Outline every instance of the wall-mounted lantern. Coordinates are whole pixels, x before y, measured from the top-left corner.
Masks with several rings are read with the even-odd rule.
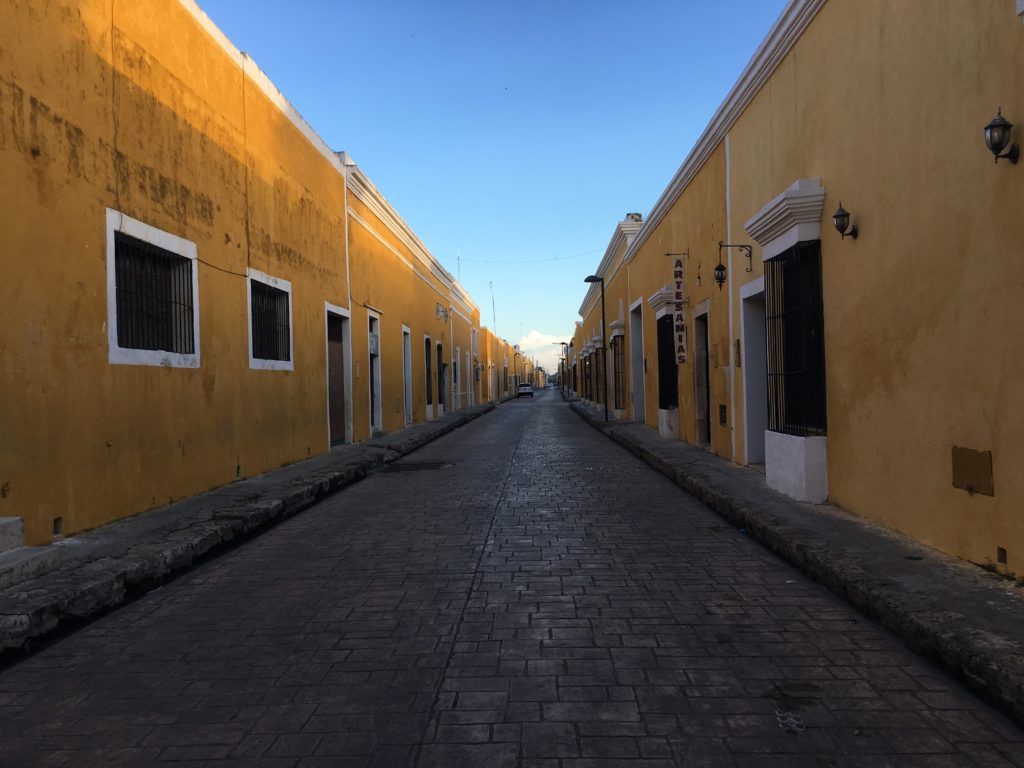
[[[856,224],[850,226],[850,213],[843,208],[840,201],[839,206],[833,215],[833,222],[836,229],[841,235],[844,240],[848,235],[856,241],[859,231]]]
[[[714,279],[721,290],[727,276],[726,268],[722,261],[722,250],[732,248],[739,249],[743,255],[747,257],[748,261],[748,265],[745,271],[752,272],[752,246],[743,244],[727,244],[720,240],[719,245],[719,262],[714,271]]]
[[[720,260],[719,263],[714,270],[714,280],[718,285],[721,292],[723,285],[727,278],[727,273],[726,268]]]
[[[1018,163],[1019,153],[1019,146],[1015,142],[1010,146],[1013,124],[1008,122],[1001,114],[1001,106],[997,111],[997,115],[984,129],[986,146],[994,154],[996,164],[999,159],[1007,159],[1013,164]],[[1009,144],[1009,151],[1003,153]]]

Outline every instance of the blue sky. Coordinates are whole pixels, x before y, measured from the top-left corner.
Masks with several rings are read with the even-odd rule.
[[[359,2],[319,0],[198,0],[202,8],[239,48],[249,53],[330,147],[348,152],[438,259],[458,278],[480,307],[482,322],[551,366],[555,356],[554,340],[570,336],[585,289],[583,278],[596,268],[616,224],[629,211],[648,213],[785,5],[785,0],[640,0],[632,4],[602,0],[370,0]]]

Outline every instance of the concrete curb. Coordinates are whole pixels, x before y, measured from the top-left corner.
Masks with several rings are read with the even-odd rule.
[[[312,506],[319,501],[366,477],[373,469],[400,458],[496,408],[493,404],[484,404],[360,444],[336,448],[329,453],[122,520],[51,546],[62,549],[63,566],[51,572],[0,591],[0,657],[30,651],[56,632],[96,616],[185,571],[206,558],[233,547]]]
[[[939,664],[1024,725],[1024,592],[1004,578],[931,549],[904,536],[827,505],[816,506],[794,501],[765,487],[761,475],[679,441],[667,440],[645,426],[623,422],[607,424],[578,401],[569,406],[590,424],[710,507],[713,511],[902,639],[908,647]]]

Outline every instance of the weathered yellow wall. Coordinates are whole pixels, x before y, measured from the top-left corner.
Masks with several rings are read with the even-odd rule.
[[[1024,221],[1018,213],[1024,194],[1024,166],[995,165],[983,142],[983,128],[1001,104],[1009,121],[1024,126],[1024,28],[1007,0],[978,0],[968,3],[896,3],[885,0],[830,0],[730,132],[733,235],[743,236],[742,223],[797,179],[819,177],[827,191],[822,229],[828,418],[829,492],[832,501],[946,551],[983,563],[996,560],[996,546],[1007,548],[1009,571],[1024,571],[1024,438],[1024,344],[1018,331],[1024,275]],[[995,497],[969,496],[951,485],[951,449],[954,444],[993,452]],[[859,240],[841,240],[829,220],[840,199],[860,228]]]
[[[344,293],[343,178],[178,3],[116,3],[93,1],[38,0],[6,6],[0,61],[0,209],[9,212],[0,221],[5,266],[18,278],[0,284],[0,401],[12,404],[0,435],[0,514],[24,517],[28,543],[49,541],[53,517],[61,516],[68,534],[321,451],[326,447],[323,301],[341,302]],[[109,364],[106,333],[106,206],[198,244],[201,368],[179,369]],[[247,265],[293,282],[294,372],[248,370]]]
[[[626,305],[641,297],[645,354],[648,370],[645,382],[645,422],[654,429],[658,427],[657,331],[655,314],[647,302],[648,298],[671,282],[673,258],[664,254],[690,252],[684,261],[687,331],[687,363],[678,366],[679,384],[679,437],[692,445],[697,443],[694,383],[696,356],[694,310],[708,301],[709,331],[712,451],[724,457],[732,458],[732,443],[729,424],[719,426],[718,405],[730,403],[727,379],[729,362],[728,294],[713,281],[713,270],[718,261],[718,242],[726,240],[725,149],[720,145],[640,247],[629,265],[630,298]],[[627,361],[631,351],[627,343]]]
[[[448,290],[442,283],[419,264],[415,255],[362,201],[350,192],[349,253],[352,286],[353,328],[353,386],[358,396],[354,398],[353,439],[357,441],[370,437],[368,353],[368,306],[382,312],[380,319],[382,370],[382,431],[391,432],[405,427],[402,346],[402,324],[410,328],[411,360],[414,421],[420,422],[426,419],[425,396],[424,335],[430,336],[433,355],[431,362],[433,405],[433,415],[437,416],[436,343],[442,342],[444,361],[449,362],[451,354],[450,333],[446,319],[436,317],[436,303],[448,307]]]

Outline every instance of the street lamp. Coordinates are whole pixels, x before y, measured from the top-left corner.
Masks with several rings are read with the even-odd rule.
[[[514,381],[516,389],[516,394],[518,398],[518,392],[519,378],[518,371],[517,358],[522,354],[516,350],[514,353],[514,362],[513,367]]]
[[[568,397],[568,392],[566,379],[568,378],[568,356],[569,344],[566,342],[560,342],[563,351],[562,368],[562,374],[560,383],[563,391],[563,397]]]
[[[604,421],[608,422],[607,369],[607,352],[605,318],[605,283],[604,278],[595,275],[591,275],[585,278],[585,283],[600,283],[601,290],[602,332],[602,365],[603,369],[602,374],[604,413]]]

